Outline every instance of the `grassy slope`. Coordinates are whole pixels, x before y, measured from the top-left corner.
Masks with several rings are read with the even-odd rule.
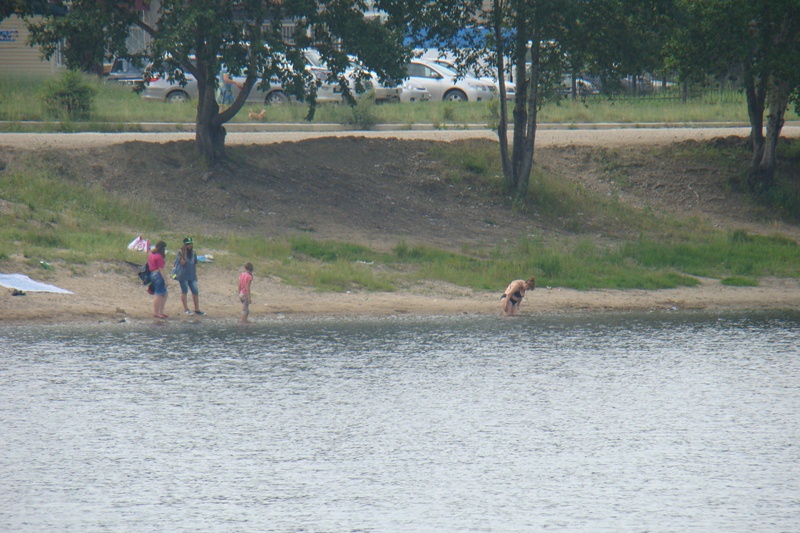
[[[537,201],[511,206],[545,228],[570,219],[569,233],[553,237],[526,237],[505,247],[461,253],[399,243],[392,250],[380,252],[361,243],[321,241],[308,237],[267,239],[254,233],[235,237],[225,234],[196,235],[209,247],[226,252],[220,260],[234,266],[251,259],[291,284],[327,290],[394,290],[421,280],[442,280],[478,289],[492,289],[525,272],[546,278],[550,285],[582,289],[599,288],[633,288],[648,289],[695,285],[698,276],[720,278],[733,285],[755,285],[761,276],[800,277],[800,249],[795,241],[782,236],[749,234],[743,231],[723,232],[691,220],[681,220],[630,206],[614,198],[610,199],[566,179],[558,169],[537,169],[531,181],[531,197]],[[175,242],[180,236],[170,234],[158,218],[141,214],[157,212],[155,208],[132,195],[110,195],[65,170],[57,153],[31,155],[4,172],[0,185],[0,271],[6,271],[21,260],[33,269],[42,260],[81,272],[81,266],[97,261],[140,260],[139,255],[120,250],[120,243],[129,240],[134,228],[154,230]],[[486,193],[501,198],[497,154],[493,144],[453,144],[431,147],[431,154],[453,170],[453,175],[471,175],[470,180],[449,180],[453,187],[467,187],[475,180],[484,184]],[[748,157],[739,147],[708,145],[704,149],[679,154],[689,166],[695,158],[721,162]],[[797,194],[787,192],[768,201],[792,204],[796,218]],[[784,146],[783,157],[797,163],[797,143]],[[606,237],[596,239],[600,227]],[[675,151],[662,157],[679,157]]]

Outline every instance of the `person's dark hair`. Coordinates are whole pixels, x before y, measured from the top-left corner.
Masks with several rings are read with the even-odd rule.
[[[165,256],[166,244],[164,241],[158,241],[155,246],[154,253],[157,253],[163,256]]]
[[[252,263],[249,262],[245,264],[244,267],[248,272],[252,273],[253,269],[253,267]]]
[[[535,281],[535,277],[531,276],[527,281],[527,282],[530,286],[531,290],[535,289],[536,284]]]

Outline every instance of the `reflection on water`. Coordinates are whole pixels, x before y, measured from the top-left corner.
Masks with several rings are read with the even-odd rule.
[[[527,531],[540,529],[635,531],[795,531],[800,529],[800,465],[798,414],[800,410],[800,314],[740,314],[732,315],[654,314],[502,319],[493,317],[280,321],[244,328],[207,322],[202,325],[0,328],[0,531]]]

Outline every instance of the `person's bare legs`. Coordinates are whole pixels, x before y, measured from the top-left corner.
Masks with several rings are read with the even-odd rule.
[[[167,295],[155,295],[153,303],[154,313],[156,317],[164,315],[164,311]]]
[[[503,299],[503,317],[506,317],[513,316],[513,307],[514,307],[511,301],[508,297],[507,297]]]
[[[192,296],[194,307],[194,311],[196,312],[200,312],[199,299],[199,294],[194,294],[193,292]],[[184,307],[186,307],[186,303],[184,301]]]
[[[249,308],[250,302],[249,297],[241,297],[242,305],[243,305],[243,309],[241,321],[242,323],[246,323],[248,322],[249,314]]]
[[[189,311],[189,309],[187,305],[187,294],[183,293],[181,293],[181,300],[184,310],[185,311]],[[195,303],[195,307],[197,310],[197,306]]]

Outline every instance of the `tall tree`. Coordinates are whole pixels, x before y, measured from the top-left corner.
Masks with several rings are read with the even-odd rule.
[[[453,54],[458,58],[463,73],[479,64],[490,64],[498,80],[500,96],[500,117],[497,131],[507,192],[518,197],[527,196],[534,156],[538,111],[545,102],[552,98],[565,73],[575,74],[577,70],[585,68],[617,77],[630,73],[640,74],[640,69],[654,64],[653,23],[671,0],[495,0],[441,0],[433,1],[416,0],[412,25],[415,45],[430,48],[437,47]],[[508,145],[508,125],[504,73],[513,71],[516,91],[512,114],[513,122],[512,144]],[[635,31],[634,35],[645,36],[638,47],[630,45],[631,33]]]
[[[328,61],[332,78],[338,80],[345,94],[350,95],[345,69],[352,67],[347,54],[359,56],[364,69],[372,69],[383,79],[400,79],[404,76],[403,66],[406,55],[397,21],[403,19],[404,5],[398,0],[378,0],[375,4],[389,15],[381,18],[366,18],[364,0],[150,0],[71,0],[67,16],[31,23],[32,43],[41,47],[46,57],[51,57],[62,43],[68,67],[95,72],[106,58],[122,57],[150,64],[149,71],[180,83],[190,74],[197,80],[196,146],[208,162],[224,159],[225,124],[239,112],[251,90],[258,85],[279,79],[289,93],[309,102],[309,117],[313,117],[316,89],[320,82],[308,69],[303,49],[312,45],[318,47]],[[244,87],[230,108],[220,109],[215,96],[223,66],[233,75],[245,77]],[[138,27],[151,37],[149,47],[143,51],[128,51],[127,38],[132,27]],[[153,24],[144,21],[141,11],[143,6],[154,10]]]
[[[477,65],[490,65],[498,81],[500,97],[500,118],[497,131],[503,168],[505,187],[508,193],[518,197],[526,197],[533,163],[538,110],[544,101],[544,93],[560,80],[564,62],[560,44],[563,40],[564,23],[562,15],[569,0],[494,0],[487,2],[480,0],[446,0],[427,2],[422,0],[415,9],[416,16],[411,20],[415,45],[448,51],[456,56],[462,73],[472,69]],[[516,92],[513,108],[513,129],[511,147],[508,140],[508,116],[505,75],[513,71]]]
[[[705,74],[724,76],[732,72],[740,72],[743,79],[751,131],[750,138],[752,154],[748,183],[751,190],[758,192],[768,189],[774,184],[777,147],[791,95],[800,85],[800,71],[797,67],[800,62],[800,0],[678,0],[683,21],[668,47],[675,62],[686,79],[702,79]]]

